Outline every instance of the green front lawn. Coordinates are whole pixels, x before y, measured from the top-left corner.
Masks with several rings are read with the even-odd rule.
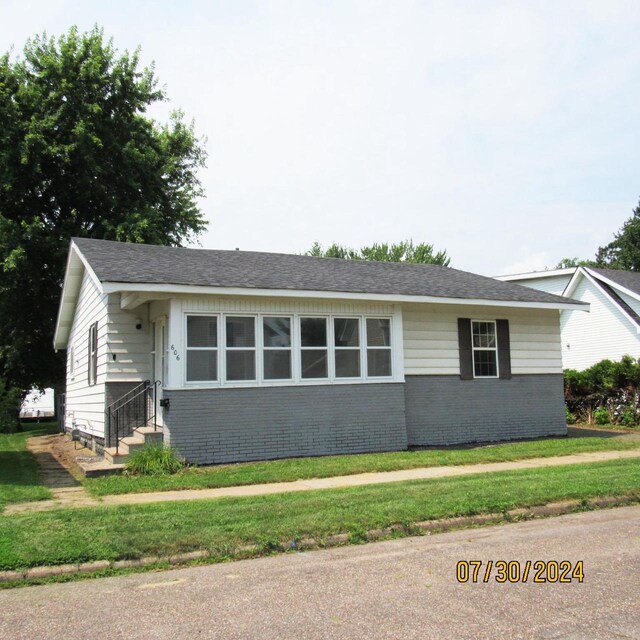
[[[55,423],[32,424],[30,430],[12,434],[0,434],[0,512],[6,504],[47,499],[51,497],[51,491],[39,484],[38,469],[34,456],[26,447],[27,438],[56,432],[57,428]]]
[[[636,494],[640,500],[640,465],[637,460],[618,460],[606,462],[543,468],[330,490],[214,500],[174,502],[135,506],[101,507],[26,513],[0,517],[0,569],[6,569],[104,559],[114,560],[154,555],[163,556],[205,548],[218,560],[241,556],[243,545],[256,544],[267,550],[291,541],[311,537],[321,540],[331,534],[346,533],[361,541],[363,532],[370,529],[446,517],[503,511],[561,500],[603,496]]]
[[[86,480],[85,486],[94,496],[142,492],[223,487],[330,477],[334,476],[448,465],[465,465],[481,463],[511,461],[539,457],[546,457],[588,452],[631,449],[640,447],[640,442],[627,442],[621,439],[597,437],[551,439],[460,449],[436,449],[387,453],[302,458],[206,467],[192,467],[174,475],[142,477],[113,476]]]

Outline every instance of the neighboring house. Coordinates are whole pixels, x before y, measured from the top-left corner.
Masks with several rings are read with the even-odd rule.
[[[498,276],[499,280],[521,284],[538,290],[551,292],[590,304],[590,313],[586,314],[568,310],[561,311],[562,358],[564,368],[582,370],[604,359],[619,360],[625,355],[640,356],[640,273],[589,267],[579,267],[557,270],[502,276]]]
[[[19,415],[21,419],[36,419],[46,417],[52,417],[55,415],[54,392],[53,388],[47,388],[42,391],[34,388],[29,391],[22,404]]]
[[[214,463],[300,456],[400,450],[413,446],[443,445],[566,434],[562,376],[559,311],[589,308],[581,303],[516,285],[440,266],[359,261],[254,252],[202,250],[76,239],[71,244],[54,342],[56,349],[67,349],[66,430],[76,429],[98,447],[110,446],[140,424],[158,423],[164,438],[192,463]],[[141,438],[141,429],[118,444],[120,456]],[[134,400],[149,389],[156,390],[142,406]],[[108,459],[119,460],[112,448],[105,453]]]

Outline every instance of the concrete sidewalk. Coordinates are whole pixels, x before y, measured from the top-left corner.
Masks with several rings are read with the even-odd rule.
[[[69,508],[106,505],[134,505],[173,501],[198,500],[228,497],[241,497],[348,487],[426,479],[440,478],[473,474],[588,463],[621,459],[640,458],[640,449],[618,451],[606,451],[506,462],[451,466],[442,466],[373,473],[368,473],[284,482],[206,489],[181,490],[104,496],[100,499],[91,498],[85,491],[77,495],[77,502],[69,495],[52,500],[8,505],[4,511],[5,515],[24,512],[41,511],[58,508]]]

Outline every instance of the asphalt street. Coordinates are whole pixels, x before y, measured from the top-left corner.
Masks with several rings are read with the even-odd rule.
[[[421,638],[528,638],[561,639],[640,638],[640,507],[636,506],[436,535],[177,570],[0,591],[0,638],[64,640],[95,638],[123,639],[154,638],[306,639]],[[486,584],[483,580],[488,561],[519,561],[524,569],[527,561],[584,561],[584,581],[534,583],[532,570],[525,583],[497,583],[494,570]],[[456,567],[459,560],[483,561],[477,584],[457,582]]]

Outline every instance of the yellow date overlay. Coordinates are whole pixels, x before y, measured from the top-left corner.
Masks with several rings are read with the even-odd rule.
[[[534,583],[582,583],[584,579],[584,564],[582,560],[573,562],[566,560],[560,561],[550,560],[522,561],[490,560],[486,561],[476,560],[460,560],[456,566],[456,578],[459,583],[488,583],[492,581],[499,583],[524,583],[530,581]]]

